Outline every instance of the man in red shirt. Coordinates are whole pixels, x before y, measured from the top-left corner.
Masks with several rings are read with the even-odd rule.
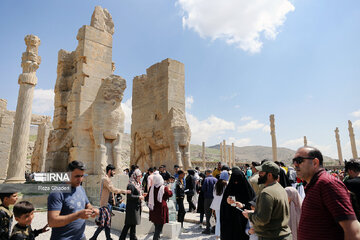
[[[360,226],[357,220],[350,201],[350,196],[345,186],[341,181],[327,173],[322,167],[323,163],[323,158],[321,152],[315,148],[307,146],[297,150],[293,163],[298,177],[307,182],[305,190],[306,195],[302,205],[301,216],[298,229],[298,240],[311,240],[315,239],[320,240],[338,240],[342,239],[351,240],[360,239]]]

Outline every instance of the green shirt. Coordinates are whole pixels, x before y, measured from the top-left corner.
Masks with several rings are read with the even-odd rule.
[[[255,213],[249,213],[249,217],[250,221],[254,224],[255,233],[259,236],[266,238],[276,238],[290,234],[290,229],[288,225],[290,215],[288,197],[286,191],[277,181],[263,188],[258,197],[256,202]]]

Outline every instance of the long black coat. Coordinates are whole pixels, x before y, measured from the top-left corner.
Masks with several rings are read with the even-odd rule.
[[[127,195],[126,211],[125,224],[130,225],[140,225],[141,223],[141,200],[139,199],[140,195],[140,193],[132,183],[128,183],[127,190],[131,190],[131,193]]]
[[[228,196],[235,196],[236,200],[244,204],[245,204],[245,208],[250,209],[249,201],[254,200],[255,194],[252,188],[242,172],[237,168],[233,168],[229,183],[226,188],[223,195],[220,208],[220,224],[221,240],[245,240],[249,239],[245,232],[245,228],[248,220],[243,216],[241,211],[232,206],[227,203]]]

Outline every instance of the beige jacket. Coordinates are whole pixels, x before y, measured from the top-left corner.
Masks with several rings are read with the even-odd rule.
[[[100,203],[100,207],[107,206],[108,204],[109,196],[111,192],[115,193],[116,194],[120,193],[124,193],[124,190],[119,189],[114,187],[110,178],[106,175],[102,178],[101,187],[101,194]]]

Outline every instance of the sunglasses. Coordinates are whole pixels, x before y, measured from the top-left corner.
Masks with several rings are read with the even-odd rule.
[[[315,157],[297,157],[293,159],[292,160],[293,164],[297,163],[299,165],[306,159],[310,159],[311,160],[315,159]]]
[[[85,176],[83,175],[76,175],[73,177],[78,178],[83,178]]]

